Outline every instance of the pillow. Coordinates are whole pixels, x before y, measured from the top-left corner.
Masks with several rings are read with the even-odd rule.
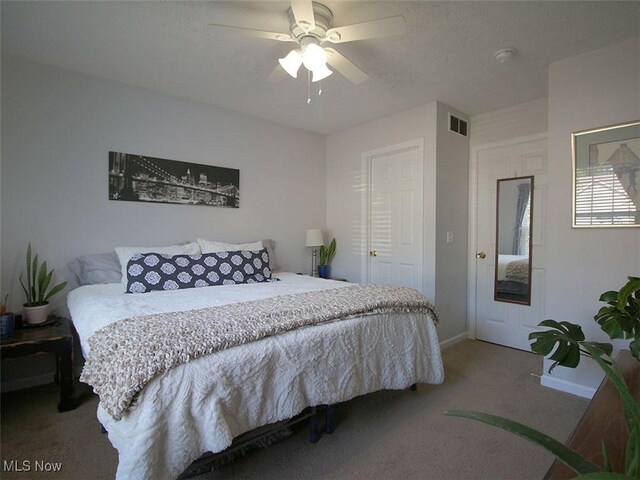
[[[248,243],[238,244],[206,240],[198,238],[197,241],[203,254],[230,251],[256,251],[264,248],[262,241],[257,241]]]
[[[76,258],[70,262],[67,266],[74,276],[74,286],[79,286],[97,284],[116,283],[120,283],[122,278],[122,269],[117,255],[114,250],[106,253],[85,255]]]
[[[187,244],[162,247],[116,247],[115,251],[120,261],[122,278],[121,283],[126,290],[127,284],[127,266],[129,261],[134,254],[139,253],[146,253],[151,252],[170,255],[191,255],[201,253],[199,244],[195,242],[192,242]]]
[[[158,290],[172,290],[220,285],[258,283],[272,281],[267,250],[263,249],[256,251],[227,251],[207,254],[185,255],[171,255],[156,253],[135,253],[128,262],[127,271],[127,282],[126,293],[143,293]]]
[[[252,251],[266,248],[269,256],[269,261],[271,272],[279,270],[275,254],[275,242],[269,239],[265,240],[241,244],[237,244],[207,240],[198,238],[197,241],[201,247],[202,253],[211,253],[223,251],[252,250]]]
[[[262,240],[263,245],[267,250],[269,257],[269,265],[272,272],[276,272],[279,271],[279,266],[276,260],[275,251],[275,241],[270,239],[265,239],[267,240]]]

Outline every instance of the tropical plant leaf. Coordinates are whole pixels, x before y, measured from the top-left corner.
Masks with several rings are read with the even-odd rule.
[[[542,322],[537,326],[544,327],[549,327],[551,330],[529,333],[529,340],[533,340],[531,346],[531,350],[535,353],[549,357],[553,362],[549,369],[549,373],[558,365],[574,368],[579,364],[580,358],[580,342],[584,340],[584,334],[580,326],[565,321],[559,322],[549,319]]]
[[[608,304],[615,305],[618,301],[618,291],[614,291],[610,290],[612,291],[607,291],[601,294],[599,298],[600,301],[610,303]]]
[[[629,435],[625,453],[625,470],[626,474],[637,479],[640,478],[640,425],[637,425],[633,430],[629,431]]]
[[[444,415],[462,417],[476,420],[486,424],[491,425],[516,434],[546,449],[552,453],[561,461],[577,473],[582,474],[597,472],[601,471],[600,467],[560,442],[540,432],[520,423],[497,416],[475,411],[451,410],[447,410]]]
[[[628,278],[628,282],[622,287],[618,293],[617,304],[617,308],[623,312],[627,303],[631,303],[633,299],[634,293],[639,292],[640,290],[640,278],[629,276]]]

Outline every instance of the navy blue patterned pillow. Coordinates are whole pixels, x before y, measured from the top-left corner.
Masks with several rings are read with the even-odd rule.
[[[129,261],[127,267],[127,286],[126,293],[142,293],[158,290],[171,290],[218,285],[267,282],[272,280],[269,264],[269,258],[266,248],[258,251],[234,251],[192,255],[171,255],[155,253],[137,253]]]

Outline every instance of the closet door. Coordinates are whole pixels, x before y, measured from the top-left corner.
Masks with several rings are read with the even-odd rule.
[[[423,291],[423,150],[422,142],[412,142],[380,149],[367,157],[369,176],[368,230],[369,234],[368,257],[368,282],[375,283],[402,285]]]

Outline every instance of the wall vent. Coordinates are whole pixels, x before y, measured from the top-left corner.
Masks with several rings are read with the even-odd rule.
[[[449,113],[449,131],[459,134],[465,137],[468,137],[468,122],[453,115],[453,114]]]

